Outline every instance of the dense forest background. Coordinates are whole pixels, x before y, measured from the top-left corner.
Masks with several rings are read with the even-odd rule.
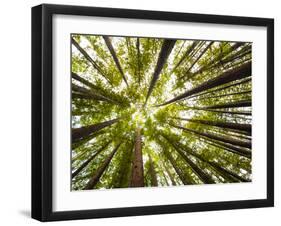
[[[133,187],[227,183],[251,181],[251,57],[252,47],[250,43],[220,41],[188,40],[97,36],[91,35],[71,35],[72,49],[72,181],[72,190]]]

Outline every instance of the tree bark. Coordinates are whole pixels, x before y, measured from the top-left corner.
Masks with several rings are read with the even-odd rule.
[[[105,171],[111,161],[113,157],[117,151],[121,144],[120,142],[116,147],[106,159],[102,164],[96,171],[92,177],[84,188],[83,190],[86,190],[93,189],[99,181],[99,180]]]
[[[99,149],[98,149],[96,153],[94,154],[87,160],[83,163],[82,163],[80,167],[72,173],[72,178],[73,178],[81,172],[92,160],[106,148],[111,142],[110,140],[109,142],[108,142]]]
[[[147,103],[148,99],[151,94],[156,83],[159,78],[160,73],[168,58],[176,42],[176,40],[165,39],[162,45],[161,51],[160,51],[155,69],[150,84],[146,98],[145,104]]]
[[[224,84],[237,80],[251,76],[252,72],[251,66],[251,62],[249,62],[237,68],[228,71],[223,73],[220,75],[201,84],[196,87],[191,89],[180,95],[162,104],[156,106],[163,106],[183,99],[188,97],[192,95],[215,87]]]
[[[111,54],[116,66],[120,73],[123,79],[127,86],[128,86],[128,83],[122,68],[118,58],[114,49],[111,42],[110,38],[106,36],[103,36],[103,38]]]
[[[76,142],[80,140],[83,138],[88,136],[95,132],[96,132],[117,122],[119,121],[119,118],[115,119],[107,121],[104,122],[91,125],[78,128],[73,128],[72,131],[72,142]]]
[[[130,186],[133,187],[144,187],[144,181],[143,162],[142,154],[141,133],[141,129],[139,126],[136,130],[136,135],[135,146],[133,163],[132,170],[132,176]]]

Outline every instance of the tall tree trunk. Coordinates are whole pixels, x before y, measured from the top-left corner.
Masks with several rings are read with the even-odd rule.
[[[140,71],[140,41],[138,37],[136,43],[137,54],[137,58],[138,72],[138,84],[140,85],[141,78]]]
[[[253,114],[249,111],[250,112],[244,111],[243,112],[237,111],[232,111],[216,110],[210,109],[203,107],[199,108],[201,107],[189,107],[185,110],[191,110],[189,109],[196,110],[207,111],[212,112],[225,114],[240,115],[250,116]]]
[[[91,125],[78,128],[73,128],[72,131],[72,142],[75,142],[81,140],[81,138],[87,137],[88,136],[95,132],[96,132],[117,122],[119,121],[119,118],[118,118],[116,119],[115,119],[107,121],[104,122]]]
[[[243,81],[239,80],[238,81],[225,86],[214,89],[209,90],[202,92],[198,93],[200,94],[193,95],[187,98],[188,99],[193,98],[204,95],[209,94],[213,95],[216,92],[230,88],[236,86],[244,84],[252,81],[252,80],[251,76],[250,78],[243,79],[241,80]]]
[[[136,135],[135,146],[133,162],[132,171],[132,176],[130,186],[133,187],[144,187],[144,180],[143,161],[142,154],[141,133],[141,129],[139,126],[136,130]]]
[[[221,104],[217,104],[217,105],[202,107],[204,108],[207,109],[214,109],[229,108],[244,107],[248,107],[252,106],[252,102],[249,100],[243,100],[241,101],[233,102]]]
[[[203,183],[208,184],[214,184],[215,182],[210,175],[207,174],[201,169],[191,160],[185,154],[181,149],[181,148],[174,143],[175,142],[170,142],[168,138],[164,135],[162,135],[172,146],[180,155],[186,162],[191,168],[193,171],[199,178]]]
[[[187,178],[186,177],[183,172],[182,172],[180,168],[178,168],[178,167],[175,160],[171,154],[167,151],[165,149],[164,153],[165,155],[172,165],[175,171],[184,185],[189,185],[193,184],[192,181],[191,181]]]
[[[173,117],[171,118],[182,120],[191,122],[196,123],[212,126],[216,126],[217,127],[233,129],[238,130],[246,131],[250,133],[251,133],[252,129],[252,126],[249,124],[245,124],[235,123],[225,122],[213,121],[207,120],[193,119],[181,118],[177,117]]]
[[[170,181],[171,181],[173,186],[176,186],[177,185],[171,172],[168,168],[164,162],[162,162],[162,164],[169,177]]]
[[[79,93],[73,93],[74,98],[77,97],[83,98],[84,95],[86,97],[84,98],[89,98],[95,100],[104,101],[115,104],[119,105],[121,104],[117,102],[94,92],[90,90],[83,87],[78,86],[74,84],[72,84],[72,90]]]
[[[126,159],[126,162],[123,168],[121,173],[121,177],[119,179],[118,184],[118,188],[127,187],[129,187],[131,175],[132,167],[132,161],[134,146],[134,144],[133,143],[131,147],[127,149],[125,154],[126,156],[125,161]]]
[[[205,100],[218,98],[225,97],[239,95],[247,94],[251,94],[253,92],[251,91],[244,91],[240,92],[236,92],[224,94],[218,95],[212,95],[204,97],[202,97],[195,100],[198,100],[200,101]]]
[[[161,51],[160,51],[155,69],[150,84],[146,98],[145,104],[147,103],[148,99],[151,94],[156,83],[159,78],[160,73],[168,58],[176,42],[176,40],[165,39],[162,45]]]
[[[251,46],[245,46],[240,50],[238,51],[234,54],[229,54],[224,57],[218,61],[211,65],[206,68],[208,70],[221,66],[225,67],[226,64],[233,62],[237,59],[241,59],[248,54],[252,53],[251,52]]]
[[[180,79],[182,79],[186,77],[188,78],[186,79],[189,79],[193,77],[194,76],[187,76],[191,74],[190,73],[191,70],[194,66],[201,58],[205,53],[211,46],[213,43],[213,41],[211,41],[201,52],[198,57],[194,60],[190,66],[187,71],[186,71],[184,76],[180,77]]]
[[[123,104],[125,103],[121,103],[118,101],[114,99],[119,98],[120,100],[120,96],[115,93],[113,93],[116,98],[112,99],[106,95],[106,94],[105,90],[104,90],[88,81],[77,74],[72,72],[72,78],[80,82],[85,85],[91,89],[90,91],[96,95],[102,96],[107,99],[119,105]]]
[[[88,142],[94,138],[100,135],[105,133],[105,131],[100,130],[100,131],[92,133],[91,135],[84,137],[81,138],[81,139],[74,141],[72,139],[72,144],[71,146],[72,150],[73,150],[84,144]]]
[[[182,63],[184,60],[188,59],[190,54],[194,49],[199,42],[200,41],[192,41],[194,42],[190,45],[188,47],[186,51],[181,58],[174,68],[173,67],[172,72],[176,70]]]
[[[251,65],[251,61],[237,68],[228,71],[223,73],[220,75],[207,81],[196,87],[191,89],[180,95],[162,104],[156,106],[163,106],[183,99],[188,97],[192,95],[215,87],[224,84],[240,79],[248,77],[250,77],[252,73]]]
[[[73,72],[71,74],[73,79],[74,79],[82,83],[90,88],[91,88],[95,90],[101,89],[95,85],[87,80],[83,78],[77,74]]]
[[[251,151],[248,150],[241,147],[236,146],[226,143],[216,140],[211,139],[206,137],[202,137],[205,141],[207,143],[213,146],[224,150],[241,156],[251,159]]]
[[[100,67],[89,55],[75,40],[74,38],[71,38],[72,43],[82,54],[92,65],[99,73],[101,75],[112,85],[112,84],[107,77],[103,71]]]
[[[187,98],[188,99],[194,98],[200,96],[208,94],[212,94],[212,95],[216,92],[227,89],[228,88],[235,86],[241,85],[249,82],[253,80],[252,79],[250,76],[250,78],[242,79],[242,81],[238,80],[238,81],[228,85],[218,88],[203,92],[198,93],[200,94],[193,95]]]
[[[86,190],[93,189],[99,181],[99,180],[105,171],[111,161],[113,157],[117,151],[121,144],[120,142],[111,153],[102,164],[96,171],[92,177],[84,188],[83,190]]]
[[[227,177],[230,175],[232,178],[232,179],[234,182],[239,181],[246,182],[250,182],[250,180],[244,178],[235,173],[234,173],[231,171],[227,169],[222,167],[215,162],[209,162],[210,165],[219,172],[222,176]]]
[[[72,173],[72,178],[73,178],[81,172],[92,160],[106,148],[111,142],[110,140],[109,142],[108,142],[99,149],[98,149],[96,153],[95,153],[87,160],[83,163],[82,163],[80,167]]]
[[[149,172],[152,180],[151,181],[151,185],[157,187],[158,185],[157,177],[155,169],[153,159],[152,161],[150,154],[149,156]]]
[[[192,75],[192,77],[196,76],[196,75],[201,73],[205,70],[207,70],[211,68],[214,63],[218,63],[222,64],[221,61],[221,53],[220,55],[216,57],[207,64],[206,64],[200,68],[195,72]],[[231,47],[231,51],[228,51],[226,54],[226,56],[230,55],[232,53],[241,46],[244,44],[240,42],[241,43],[236,43]]]
[[[162,175],[165,181],[165,183],[168,187],[169,185],[169,183],[165,174],[162,172]]]
[[[111,42],[110,38],[106,36],[103,36],[103,38],[109,50],[116,65],[123,79],[127,86],[128,86],[128,83],[122,68],[118,58],[114,49]]]
[[[227,169],[220,166],[220,165],[213,161],[209,161],[204,158],[200,155],[193,151],[193,150],[186,146],[184,146],[178,142],[174,143],[174,145],[188,154],[193,156],[200,160],[200,161],[204,162],[208,164],[213,168],[221,175],[225,178],[226,178],[232,182],[237,182],[241,181],[244,182],[248,182],[250,181],[238,175]],[[170,140],[172,139],[166,138],[170,143],[173,143],[173,141]]]
[[[239,146],[251,149],[251,142],[247,141],[245,141],[229,138],[231,137],[223,137],[208,133],[204,132],[202,132],[187,128],[170,124],[172,126],[176,128],[181,129],[184,131],[190,132],[196,134],[212,139],[228,143],[230,144]]]

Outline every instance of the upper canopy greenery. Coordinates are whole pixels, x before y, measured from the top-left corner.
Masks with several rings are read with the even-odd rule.
[[[72,35],[72,189],[76,190],[98,188],[110,188],[148,186],[160,186],[188,184],[242,182],[251,181],[251,43],[218,41],[182,40],[151,38],[114,37],[87,35]]]

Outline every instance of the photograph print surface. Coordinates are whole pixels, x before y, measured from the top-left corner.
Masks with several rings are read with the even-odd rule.
[[[71,190],[112,189],[116,188],[176,186],[252,182],[251,152],[252,114],[251,108],[252,92],[252,43],[244,42],[200,40],[184,40],[142,37],[123,37],[81,34],[72,34],[70,38],[71,42],[71,95],[72,99],[71,106],[72,145],[71,156]]]

